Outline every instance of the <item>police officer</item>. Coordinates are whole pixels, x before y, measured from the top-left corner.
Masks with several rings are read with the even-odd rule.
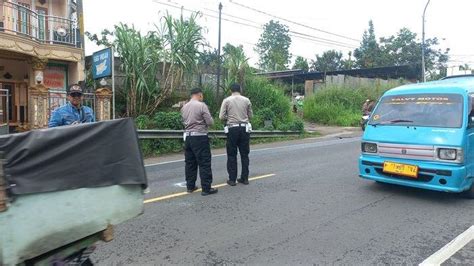
[[[191,100],[182,107],[181,111],[185,132],[183,137],[185,142],[185,172],[187,188],[187,192],[191,193],[198,189],[196,185],[197,175],[198,168],[199,168],[202,190],[201,194],[204,196],[217,193],[217,189],[211,187],[212,180],[211,157],[210,145],[208,135],[208,127],[212,125],[214,122],[208,108],[204,102],[203,104],[203,94],[201,89],[197,88],[191,90]]]
[[[70,87],[67,95],[68,103],[65,105],[60,107],[53,111],[48,125],[50,128],[55,127],[69,125],[85,123],[95,122],[95,117],[92,109],[86,106],[82,105],[83,98],[83,94],[82,90],[80,86],[75,84]]]
[[[241,95],[241,88],[239,84],[232,84],[230,88],[232,95],[226,98],[223,102],[221,106],[219,117],[222,120],[226,123],[225,131],[227,134],[227,143],[226,147],[227,151],[227,168],[229,179],[227,182],[230,186],[236,186],[236,181],[245,185],[249,184],[248,178],[249,174],[249,158],[250,146],[249,148],[251,126],[250,124],[250,120],[253,114],[250,100],[247,98]],[[237,180],[237,149],[238,149],[241,157],[242,169],[240,178]]]

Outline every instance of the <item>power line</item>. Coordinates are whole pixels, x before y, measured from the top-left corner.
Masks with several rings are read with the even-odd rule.
[[[289,30],[289,32],[295,34],[307,37],[314,38],[315,38],[322,41],[330,42],[335,44],[339,44],[348,48],[357,48],[357,46],[350,44],[337,41],[323,38],[307,34]],[[226,13],[222,13],[222,15],[226,15],[226,16],[242,20],[248,22],[252,23],[257,24],[260,26],[262,26],[262,25],[248,19],[232,15]],[[211,9],[205,8],[205,10],[218,13],[217,12],[217,11]]]
[[[222,16],[223,15],[233,18],[241,20],[246,22],[255,24],[259,26],[260,26],[262,25],[254,21],[244,18],[233,15],[226,13],[222,12]],[[214,13],[218,13],[219,12],[208,8],[203,8],[206,10]]]
[[[349,44],[331,40],[318,37],[302,33],[290,31],[290,36],[297,38],[310,41],[318,44],[330,47],[336,46],[353,49],[357,47]],[[208,17],[215,18],[213,19],[218,19],[218,17],[213,15],[207,14],[201,11],[198,12],[194,10],[188,9],[183,6],[179,7],[174,5],[158,1],[159,0],[153,0],[155,3],[175,8],[190,12],[196,12]],[[244,26],[255,28],[261,30],[263,27],[256,26],[249,24],[233,20],[222,18],[222,20]]]
[[[353,41],[360,42],[360,40],[356,39],[346,36],[334,33],[320,29],[310,26],[297,22],[290,20],[274,15],[271,14],[267,12],[259,10],[255,8],[238,3],[232,0],[229,0],[229,2],[247,9],[272,17],[291,23],[297,25],[307,28],[324,33],[335,36]]]
[[[323,41],[328,44],[332,44],[344,47],[354,49],[358,47],[351,44],[350,44],[334,40],[327,39],[303,33],[293,31],[289,30],[289,32],[298,35],[305,37],[314,38],[316,42],[317,41]],[[222,13],[222,16],[223,15],[237,19],[258,25],[259,29],[261,29],[262,25],[248,19],[240,17],[226,13]],[[225,21],[227,21],[241,24],[242,25],[253,27],[257,27],[252,25],[247,24],[243,24],[240,22],[228,20]],[[203,8],[206,10],[216,13],[218,13],[217,11],[207,8]],[[300,37],[298,36],[290,35],[298,38]],[[173,2],[174,3],[179,5],[179,3]],[[214,17],[211,15],[207,15],[212,17]]]

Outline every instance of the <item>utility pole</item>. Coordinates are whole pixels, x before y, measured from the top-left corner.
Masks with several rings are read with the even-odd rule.
[[[422,19],[422,78],[423,82],[426,82],[425,69],[425,16],[426,10],[430,2],[430,0],[428,0],[424,9]]]
[[[217,101],[219,98],[220,85],[221,67],[221,17],[222,7],[223,9],[222,3],[219,3],[219,19],[218,38],[218,56],[217,75],[217,80],[216,95]]]

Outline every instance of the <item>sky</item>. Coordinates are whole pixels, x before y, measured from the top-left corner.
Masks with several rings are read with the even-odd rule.
[[[258,61],[258,54],[253,50],[263,30],[263,25],[272,19],[287,25],[293,36],[290,51],[293,56],[302,56],[310,60],[327,50],[335,49],[345,54],[359,46],[362,35],[368,27],[368,21],[373,20],[377,38],[395,35],[401,28],[406,27],[417,34],[421,40],[423,10],[428,0],[293,0],[289,1],[273,0],[138,0],[131,1],[119,0],[84,0],[84,16],[85,30],[92,33],[99,33],[104,29],[112,29],[114,24],[127,23],[144,32],[155,29],[155,24],[160,22],[160,18],[167,13],[178,17],[181,13],[187,18],[190,14],[189,10],[202,12],[199,22],[205,29],[204,35],[209,46],[217,49],[218,37],[218,5],[222,2],[222,46],[228,43],[243,46],[251,64],[256,65]],[[425,28],[426,38],[438,37],[441,41],[441,48],[450,48],[450,66],[468,64],[474,68],[474,33],[472,35],[474,0],[431,0],[426,11]],[[101,49],[91,42],[86,41],[86,55]]]

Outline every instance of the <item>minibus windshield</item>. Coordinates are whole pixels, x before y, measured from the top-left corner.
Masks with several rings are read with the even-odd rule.
[[[370,119],[369,124],[373,126],[384,125],[398,125],[449,128],[459,128],[462,126],[463,108],[463,99],[462,95],[456,94],[408,94],[406,95],[387,96],[382,98]]]

